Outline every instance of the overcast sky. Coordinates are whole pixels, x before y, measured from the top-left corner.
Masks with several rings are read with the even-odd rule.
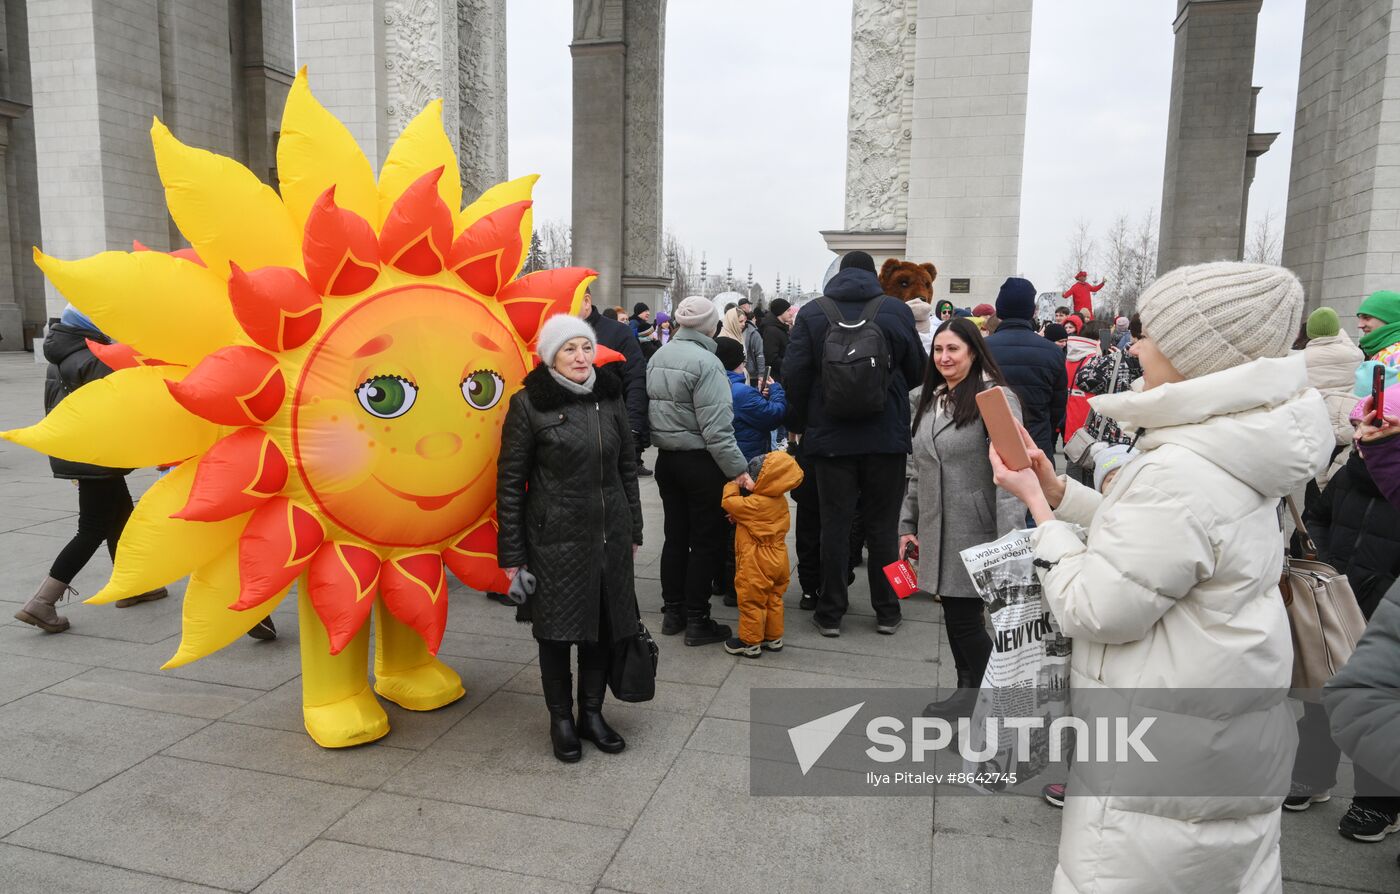
[[[668,0],[665,85],[664,212],[666,224],[697,252],[706,251],[713,272],[732,259],[739,280],[752,264],[756,280],[771,290],[776,274],[815,286],[832,258],[817,231],[842,228],[851,0]],[[1039,0],[1033,22],[1020,249],[1020,269],[1042,288],[1053,288],[1069,227],[1076,218],[1087,218],[1099,233],[1120,212],[1135,217],[1159,209],[1172,61],[1174,0]],[[508,0],[510,172],[543,174],[535,193],[537,219],[569,219],[571,167],[571,4],[557,0]],[[1254,84],[1261,87],[1256,129],[1282,132],[1271,151],[1260,160],[1251,199],[1251,218],[1273,211],[1280,227],[1286,201],[1304,0],[1265,0],[1259,23]]]

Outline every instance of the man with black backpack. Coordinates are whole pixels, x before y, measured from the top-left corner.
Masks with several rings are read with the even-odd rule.
[[[869,553],[867,571],[878,633],[893,634],[901,622],[899,604],[882,571],[897,558],[897,524],[904,491],[906,459],[911,449],[909,390],[921,383],[927,360],[911,311],[901,300],[884,295],[871,255],[856,250],[843,256],[838,273],[827,283],[822,297],[803,306],[793,322],[783,372],[788,401],[787,425],[804,465],[816,474],[821,520],[822,587],[813,618],[822,636],[839,636],[841,620],[847,609],[851,529],[856,506],[860,506]]]

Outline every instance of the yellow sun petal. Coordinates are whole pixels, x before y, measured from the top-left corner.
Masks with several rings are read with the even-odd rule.
[[[255,624],[272,613],[285,596],[287,591],[249,610],[232,612],[228,607],[237,597],[239,586],[238,554],[236,546],[228,549],[200,568],[193,574],[187,586],[183,606],[181,642],[175,654],[163,665],[162,669],[177,668],[217,651],[245,634]]]
[[[104,588],[86,601],[95,604],[105,604],[173,583],[193,572],[236,545],[248,518],[247,514],[217,522],[194,522],[170,518],[187,503],[198,463],[191,461],[183,464],[155,483],[138,502],[121,536],[111,578]]]
[[[454,212],[461,207],[462,193],[458,164],[455,153],[442,125],[442,99],[431,102],[412,120],[395,141],[381,170],[379,181],[379,215],[375,221],[377,228],[381,227],[394,203],[412,183],[425,174],[439,167],[444,169],[438,183],[438,192],[448,208]]]
[[[219,438],[219,427],[192,415],[177,403],[166,386],[166,379],[184,371],[168,367],[137,367],[117,371],[76,390],[38,424],[22,429],[0,433],[1,438],[57,458],[117,468],[139,468],[175,463],[204,452]]]
[[[160,252],[104,252],[82,260],[62,261],[34,250],[35,261],[58,291],[97,324],[112,340],[133,346],[142,356],[190,366],[221,347],[246,340],[232,313],[225,280],[197,264]]]
[[[462,231],[485,215],[502,207],[531,199],[533,187],[540,175],[528,175],[490,187],[481,197],[460,212],[457,217],[457,231]],[[526,249],[522,254],[514,270],[504,271],[505,281],[515,279],[523,268],[533,232],[533,210],[527,210],[521,220],[521,240]]]
[[[291,86],[284,111],[277,151],[278,172],[282,199],[298,228],[302,228],[314,202],[334,184],[336,204],[373,223],[377,223],[379,198],[371,165],[347,128],[315,99],[308,86],[306,71],[303,66]],[[299,237],[294,245],[302,245]]]
[[[151,134],[159,176],[164,185],[168,209],[178,228],[212,271],[226,278],[230,260],[247,270],[267,266],[301,268],[300,231],[274,190],[259,180],[250,170],[229,158],[182,144],[158,118],[153,124]]]

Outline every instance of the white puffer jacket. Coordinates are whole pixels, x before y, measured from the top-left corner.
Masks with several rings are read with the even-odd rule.
[[[1352,444],[1354,430],[1348,418],[1359,399],[1353,393],[1357,367],[1364,361],[1364,355],[1344,330],[1336,335],[1310,340],[1303,351],[1307,366],[1309,383],[1322,394],[1334,432],[1336,445],[1344,446]]]
[[[1143,428],[1140,459],[1125,467],[1104,497],[1071,481],[1054,520],[1036,529],[1036,557],[1055,564],[1041,575],[1049,604],[1073,642],[1071,689],[1232,688],[1278,691],[1230,717],[1196,716],[1179,725],[1193,732],[1178,748],[1200,750],[1200,761],[1238,781],[1238,792],[1288,779],[1296,740],[1291,713],[1282,696],[1291,679],[1292,651],[1288,622],[1278,590],[1282,551],[1277,508],[1280,499],[1319,472],[1334,446],[1321,395],[1309,387],[1304,357],[1295,356],[1259,360],[1211,375],[1152,389],[1095,397],[1091,406],[1130,429]],[[1278,797],[1083,797],[1066,799],[1054,891],[1086,894],[1219,891],[1281,892]],[[1088,528],[1085,545],[1066,521]],[[1132,703],[1148,705],[1151,693],[1139,693]],[[1076,775],[1072,770],[1068,794],[1075,795]],[[1266,751],[1260,742],[1285,743]]]

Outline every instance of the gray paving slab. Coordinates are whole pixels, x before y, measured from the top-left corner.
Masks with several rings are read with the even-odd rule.
[[[933,837],[932,854],[932,894],[961,894],[992,889],[1007,892],[1040,892],[1050,890],[1057,861],[1057,847],[1036,843],[970,835],[939,830]]]
[[[1359,843],[1342,838],[1337,831],[1337,824],[1349,805],[1349,799],[1334,796],[1332,800],[1297,814],[1286,812],[1282,818],[1282,841],[1281,848],[1284,876],[1287,880],[1356,891],[1373,892],[1394,892],[1400,889],[1400,868],[1397,864],[1397,839],[1393,836],[1385,843]]]
[[[264,694],[258,690],[188,680],[159,672],[143,673],[107,668],[96,668],[87,670],[48,688],[48,693],[83,700],[141,708],[214,720],[222,717]]]
[[[17,894],[126,894],[206,894],[222,890],[31,849],[0,843],[0,880],[5,891]]]
[[[504,892],[527,894],[586,894],[590,887],[456,863],[340,842],[318,841],[299,854],[255,890],[260,894],[303,894],[307,892],[335,891],[339,894],[380,894],[387,891],[411,891],[415,894],[498,894]]]
[[[0,704],[4,704],[54,685],[64,680],[84,672],[87,668],[79,664],[0,652]]]
[[[596,884],[626,835],[622,830],[426,799],[380,793],[371,795],[325,834],[326,838],[483,867],[589,885]]]
[[[241,891],[251,890],[304,848],[366,795],[364,790],[167,757],[157,756],[47,814],[5,839],[11,843],[180,880]]]
[[[443,655],[442,659],[462,676],[467,695],[457,702],[432,712],[407,711],[381,699],[390,718],[390,733],[383,742],[396,748],[422,750],[430,745],[521,670],[522,665],[496,661]],[[301,679],[297,677],[225,717],[228,721],[304,733],[301,703]]]
[[[607,756],[586,744],[582,762],[565,765],[554,759],[549,746],[547,714],[542,699],[514,692],[498,692],[384,785],[383,790],[409,796],[428,794],[442,800],[626,829],[630,827],[680,751],[698,720],[692,716],[612,704],[605,711],[610,722],[629,742],[626,752]]]
[[[108,639],[92,634],[96,631],[71,630],[60,634],[47,634],[29,625],[12,621],[0,627],[0,654],[25,656],[66,662],[87,667],[118,667],[130,664],[140,664],[135,669],[147,671],[158,669],[159,663],[152,667],[149,660],[141,660],[141,656],[151,647],[138,643]]]
[[[300,674],[300,658],[295,620],[294,616],[277,618],[278,640],[260,641],[247,637],[242,637],[219,651],[178,668],[167,670],[160,669],[177,651],[180,640],[178,634],[124,654],[114,662],[114,666],[145,673],[160,673],[190,680],[268,691],[275,688]]]
[[[165,713],[37,693],[0,707],[0,765],[0,776],[82,793],[204,727],[208,721]]]
[[[749,754],[750,723],[743,721],[711,717],[702,718],[685,746],[687,750],[695,750],[747,759]]]
[[[367,789],[375,789],[411,759],[415,752],[377,742],[345,750],[329,750],[318,747],[304,732],[292,732],[234,723],[219,722],[210,725],[165,750],[162,754],[185,759]]]
[[[74,793],[66,790],[0,778],[0,838],[52,810],[73,797]]]
[[[761,660],[740,664],[725,682],[707,712],[708,716],[748,721],[750,709],[750,689],[755,688],[889,688],[889,684],[882,681],[839,676],[787,669],[779,666],[777,661],[765,663]]]
[[[157,643],[177,635],[181,628],[181,604],[185,583],[179,582],[169,587],[170,597],[118,609],[114,604],[90,605],[75,597],[60,607],[62,612],[69,620],[73,630],[89,636],[146,644]],[[96,591],[96,587],[80,591],[84,599]],[[105,575],[97,585],[106,585]]]
[[[711,892],[724,878],[742,878],[745,890],[772,892],[928,891],[933,806],[930,798],[749,798],[747,762],[719,755],[685,751],[657,791],[602,880],[604,885],[630,891]]]

